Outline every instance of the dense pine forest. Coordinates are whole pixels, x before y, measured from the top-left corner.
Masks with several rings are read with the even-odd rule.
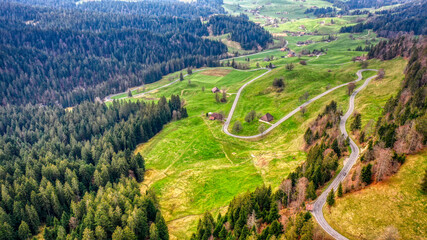
[[[44,233],[45,239],[65,239],[66,235],[79,238],[89,235],[103,236],[108,238],[115,234],[125,234],[136,235],[140,240],[156,234],[160,237],[155,239],[167,239],[167,228],[158,208],[157,202],[153,193],[142,194],[136,184],[144,179],[145,165],[141,155],[132,153],[136,145],[149,139],[161,130],[164,124],[187,116],[186,109],[181,107],[181,99],[177,96],[173,96],[169,102],[163,97],[157,104],[140,102],[136,103],[115,102],[109,107],[96,103],[84,103],[68,111],[58,107],[28,106],[10,106],[0,107],[0,181],[1,191],[0,214],[0,239],[24,239],[39,232],[39,226],[46,225]]]
[[[425,10],[427,7],[427,2],[417,0],[389,10],[386,10],[375,12],[379,15],[365,23],[361,23],[351,26],[341,28],[341,32],[361,32],[367,29],[372,29],[377,32],[379,36],[386,37],[393,37],[402,32],[405,33],[412,33],[418,35],[427,35],[427,14]]]
[[[220,35],[230,33],[230,39],[239,43],[243,48],[248,50],[255,49],[261,50],[267,47],[267,44],[272,42],[273,39],[271,34],[267,31],[258,25],[253,22],[249,21],[247,15],[233,16],[219,15],[215,15],[210,18],[208,24],[210,29],[214,35]]]
[[[18,3],[0,2],[0,66],[2,70],[0,74],[1,104],[23,104],[27,103],[58,104],[65,107],[72,106],[86,100],[93,100],[97,97],[103,98],[108,94],[125,91],[130,87],[155,82],[165,75],[188,67],[219,66],[218,58],[227,52],[227,48],[223,43],[203,38],[209,34],[208,26],[202,23],[201,18],[217,12],[208,11],[204,8],[212,9],[222,2],[212,1],[191,4],[144,1],[131,3],[119,2],[92,2],[88,4],[65,7],[60,9],[53,8],[47,3],[42,6],[33,6]],[[237,18],[216,16],[210,19],[210,25],[214,26],[215,32],[231,32],[231,38],[241,43],[243,47],[250,49],[258,47],[264,48],[272,39],[270,34],[257,25],[242,17]],[[215,19],[231,19],[238,21],[233,25],[228,24],[217,26]]]
[[[332,3],[337,7],[341,8],[342,10],[346,10],[362,8],[377,8],[381,7],[386,6],[408,2],[408,0],[350,0],[346,1],[338,0],[327,0],[327,1]]]
[[[222,43],[201,38],[202,35],[207,35],[206,27],[201,24],[200,20],[191,20],[168,17],[151,17],[141,18],[129,15],[90,14],[79,11],[59,11],[43,8],[35,8],[13,4],[3,3],[1,7],[1,55],[0,66],[3,70],[0,77],[2,104],[39,103],[49,104],[58,103],[64,106],[71,106],[85,100],[89,100],[119,91],[124,91],[129,87],[157,81],[164,75],[188,67],[217,66],[216,57],[228,50]],[[81,19],[77,24],[73,19]]]

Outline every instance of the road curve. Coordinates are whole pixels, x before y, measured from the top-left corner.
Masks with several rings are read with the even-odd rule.
[[[317,199],[313,206],[313,210],[311,211],[320,226],[329,234],[333,237],[338,240],[346,240],[347,238],[342,235],[332,228],[327,222],[324,217],[322,209],[326,202],[327,196],[331,190],[335,190],[338,186],[341,181],[346,177],[350,170],[356,162],[359,156],[359,149],[355,142],[350,138],[349,138],[351,150],[351,154],[346,161],[344,166],[340,172],[328,187]],[[340,126],[340,130],[345,137],[348,137],[348,134],[346,130],[346,122],[352,113],[354,109],[354,105],[355,97],[359,92],[367,86],[372,79],[376,77],[376,75],[367,79],[364,84],[354,91],[350,97],[349,108],[345,115],[341,117]],[[378,71],[373,69],[364,69],[364,71],[370,70],[371,71]]]
[[[338,175],[327,188],[318,198],[314,204],[311,212],[320,226],[330,235],[337,240],[346,240],[348,239],[332,228],[327,222],[324,217],[322,209],[326,202],[327,195],[332,189],[336,189],[339,184],[347,175],[359,157],[359,149],[355,142],[350,138],[349,138],[351,150],[351,153],[344,166]],[[223,128],[224,133],[235,138],[250,139],[261,137],[268,133],[295,114],[300,111],[301,107],[305,107],[312,102],[343,86],[348,85],[348,83],[342,84],[326,91],[311,99],[301,105],[289,113],[261,134],[249,136],[241,136],[230,133],[228,129],[230,123],[241,94],[244,88],[251,83],[271,71],[271,70],[253,79],[242,86],[237,93],[231,109]],[[368,85],[371,80],[377,76],[375,75],[367,79],[364,84],[354,91],[350,97],[349,108],[345,115],[341,117],[340,126],[340,130],[345,137],[349,137],[346,129],[346,122],[354,110],[354,106],[355,96]],[[367,71],[378,71],[375,69],[362,69],[356,73],[358,77],[354,82],[362,81],[362,72]]]
[[[253,79],[245,84],[238,90],[237,94],[224,125],[223,124],[223,129],[224,133],[228,135],[236,138],[245,139],[253,139],[261,137],[268,133],[285,121],[301,110],[301,108],[306,106],[324,96],[339,88],[346,86],[349,83],[345,83],[337,86],[326,91],[307,101],[296,108],[285,116],[275,123],[262,133],[254,135],[249,136],[245,136],[237,135],[230,133],[228,129],[235,110],[240,97],[241,93],[245,87],[254,81],[271,71],[269,68],[267,72]],[[358,78],[352,82],[357,82],[362,80],[362,72],[367,71],[378,71],[374,69],[363,69],[356,72]]]

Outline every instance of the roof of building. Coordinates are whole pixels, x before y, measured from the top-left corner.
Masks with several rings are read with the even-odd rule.
[[[261,120],[264,121],[269,122],[273,120],[274,118],[271,114],[267,113],[265,115],[261,117]]]

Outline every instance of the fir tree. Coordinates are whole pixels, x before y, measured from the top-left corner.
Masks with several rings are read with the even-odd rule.
[[[369,164],[365,166],[364,166],[361,171],[361,174],[362,182],[364,182],[368,185],[370,184],[372,180],[371,181],[372,177],[372,166],[373,165]]]
[[[332,188],[327,197],[327,202],[328,206],[333,206],[335,203],[335,196],[334,191]]]
[[[342,183],[340,182],[338,187],[337,194],[338,197],[342,197],[343,195],[343,190]]]

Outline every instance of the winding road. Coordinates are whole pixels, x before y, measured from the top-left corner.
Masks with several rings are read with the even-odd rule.
[[[344,167],[327,188],[317,199],[313,205],[313,209],[311,212],[321,227],[330,235],[336,239],[341,240],[345,240],[348,239],[332,228],[327,222],[324,217],[322,209],[326,202],[327,195],[331,190],[335,190],[341,181],[346,177],[350,170],[356,162],[359,156],[359,149],[355,142],[350,138],[351,155],[344,161]],[[258,76],[247,82],[239,88],[227,118],[223,126],[223,132],[229,136],[241,139],[254,139],[262,137],[273,130],[282,123],[287,120],[298,112],[304,107],[330,93],[349,84],[349,83],[342,84],[328,90],[305,102],[286,115],[263,132],[259,134],[248,136],[241,136],[230,133],[228,129],[242,92],[248,85],[269,73],[272,69],[264,68],[248,70],[249,71],[254,71],[264,69],[268,71]],[[349,104],[349,108],[345,115],[341,117],[340,126],[340,130],[345,137],[349,137],[345,127],[346,126],[346,122],[354,110],[354,106],[355,96],[368,85],[371,80],[377,75],[367,78],[363,85],[354,91],[350,97]],[[148,91],[133,96],[135,97],[143,95],[171,85],[179,81],[179,78],[177,80]],[[378,71],[375,69],[363,69],[356,72],[358,78],[352,82],[355,83],[363,80],[362,73],[365,71]],[[119,95],[124,93],[120,93],[112,95],[105,98],[104,101],[113,101],[112,97]],[[193,72],[199,72],[207,69],[201,69]]]
[[[245,139],[253,139],[261,137],[268,133],[285,121],[301,110],[301,108],[306,106],[324,96],[334,91],[339,88],[344,87],[350,83],[345,83],[337,86],[326,91],[307,101],[299,106],[282,118],[267,129],[262,133],[254,135],[249,136],[245,136],[237,135],[230,133],[228,129],[242,92],[246,86],[263,76],[271,71],[269,68],[267,72],[251,80],[243,85],[238,91],[225,123],[223,126],[224,133],[228,135],[236,138]],[[362,69],[356,73],[358,77],[354,82],[354,83],[362,80],[362,72],[367,71],[378,71],[374,69]],[[365,83],[362,87],[369,82],[372,78],[367,79]],[[357,90],[361,90],[360,88],[355,91],[355,94]],[[350,109],[352,107],[350,102]]]
[[[345,240],[348,239],[332,228],[327,222],[324,217],[322,209],[325,204],[328,193],[332,190],[336,189],[340,182],[346,177],[350,170],[356,162],[359,156],[359,149],[355,142],[350,138],[349,138],[350,142],[351,152],[350,156],[346,160],[344,166],[340,172],[328,187],[318,198],[314,204],[313,207],[312,213],[319,224],[327,233],[336,239],[341,240]],[[307,101],[289,113],[262,133],[250,136],[241,136],[230,133],[228,130],[230,123],[240,97],[241,93],[246,86],[271,71],[271,70],[253,79],[242,86],[238,91],[229,114],[225,123],[223,126],[223,131],[228,135],[236,138],[245,139],[252,139],[261,137],[268,133],[295,114],[300,111],[301,108],[339,88],[346,86],[349,83],[342,84],[326,91]],[[346,129],[346,122],[354,110],[354,106],[355,96],[368,85],[371,80],[377,75],[367,78],[363,85],[354,91],[350,97],[349,108],[345,115],[341,117],[340,126],[340,130],[345,137],[349,137]],[[353,83],[363,80],[362,72],[367,71],[378,71],[374,69],[362,69],[356,73],[358,77]]]
[[[341,181],[346,177],[350,170],[356,162],[359,156],[359,149],[355,142],[349,137],[350,142],[351,152],[350,156],[346,160],[344,166],[340,172],[335,178],[325,191],[319,196],[313,206],[313,210],[311,211],[319,225],[330,235],[336,239],[341,240],[346,240],[347,238],[342,235],[332,228],[327,222],[324,217],[322,209],[326,202],[327,196],[330,191],[336,189]],[[369,77],[364,83],[364,84],[354,91],[350,97],[349,108],[345,115],[341,117],[340,126],[340,130],[345,137],[348,137],[348,134],[346,130],[346,122],[354,110],[354,106],[355,96],[368,85],[371,80],[377,76]],[[358,73],[359,78],[355,81],[360,81],[362,77],[361,76],[361,71],[378,71],[373,69],[365,69],[363,70],[359,70]]]

